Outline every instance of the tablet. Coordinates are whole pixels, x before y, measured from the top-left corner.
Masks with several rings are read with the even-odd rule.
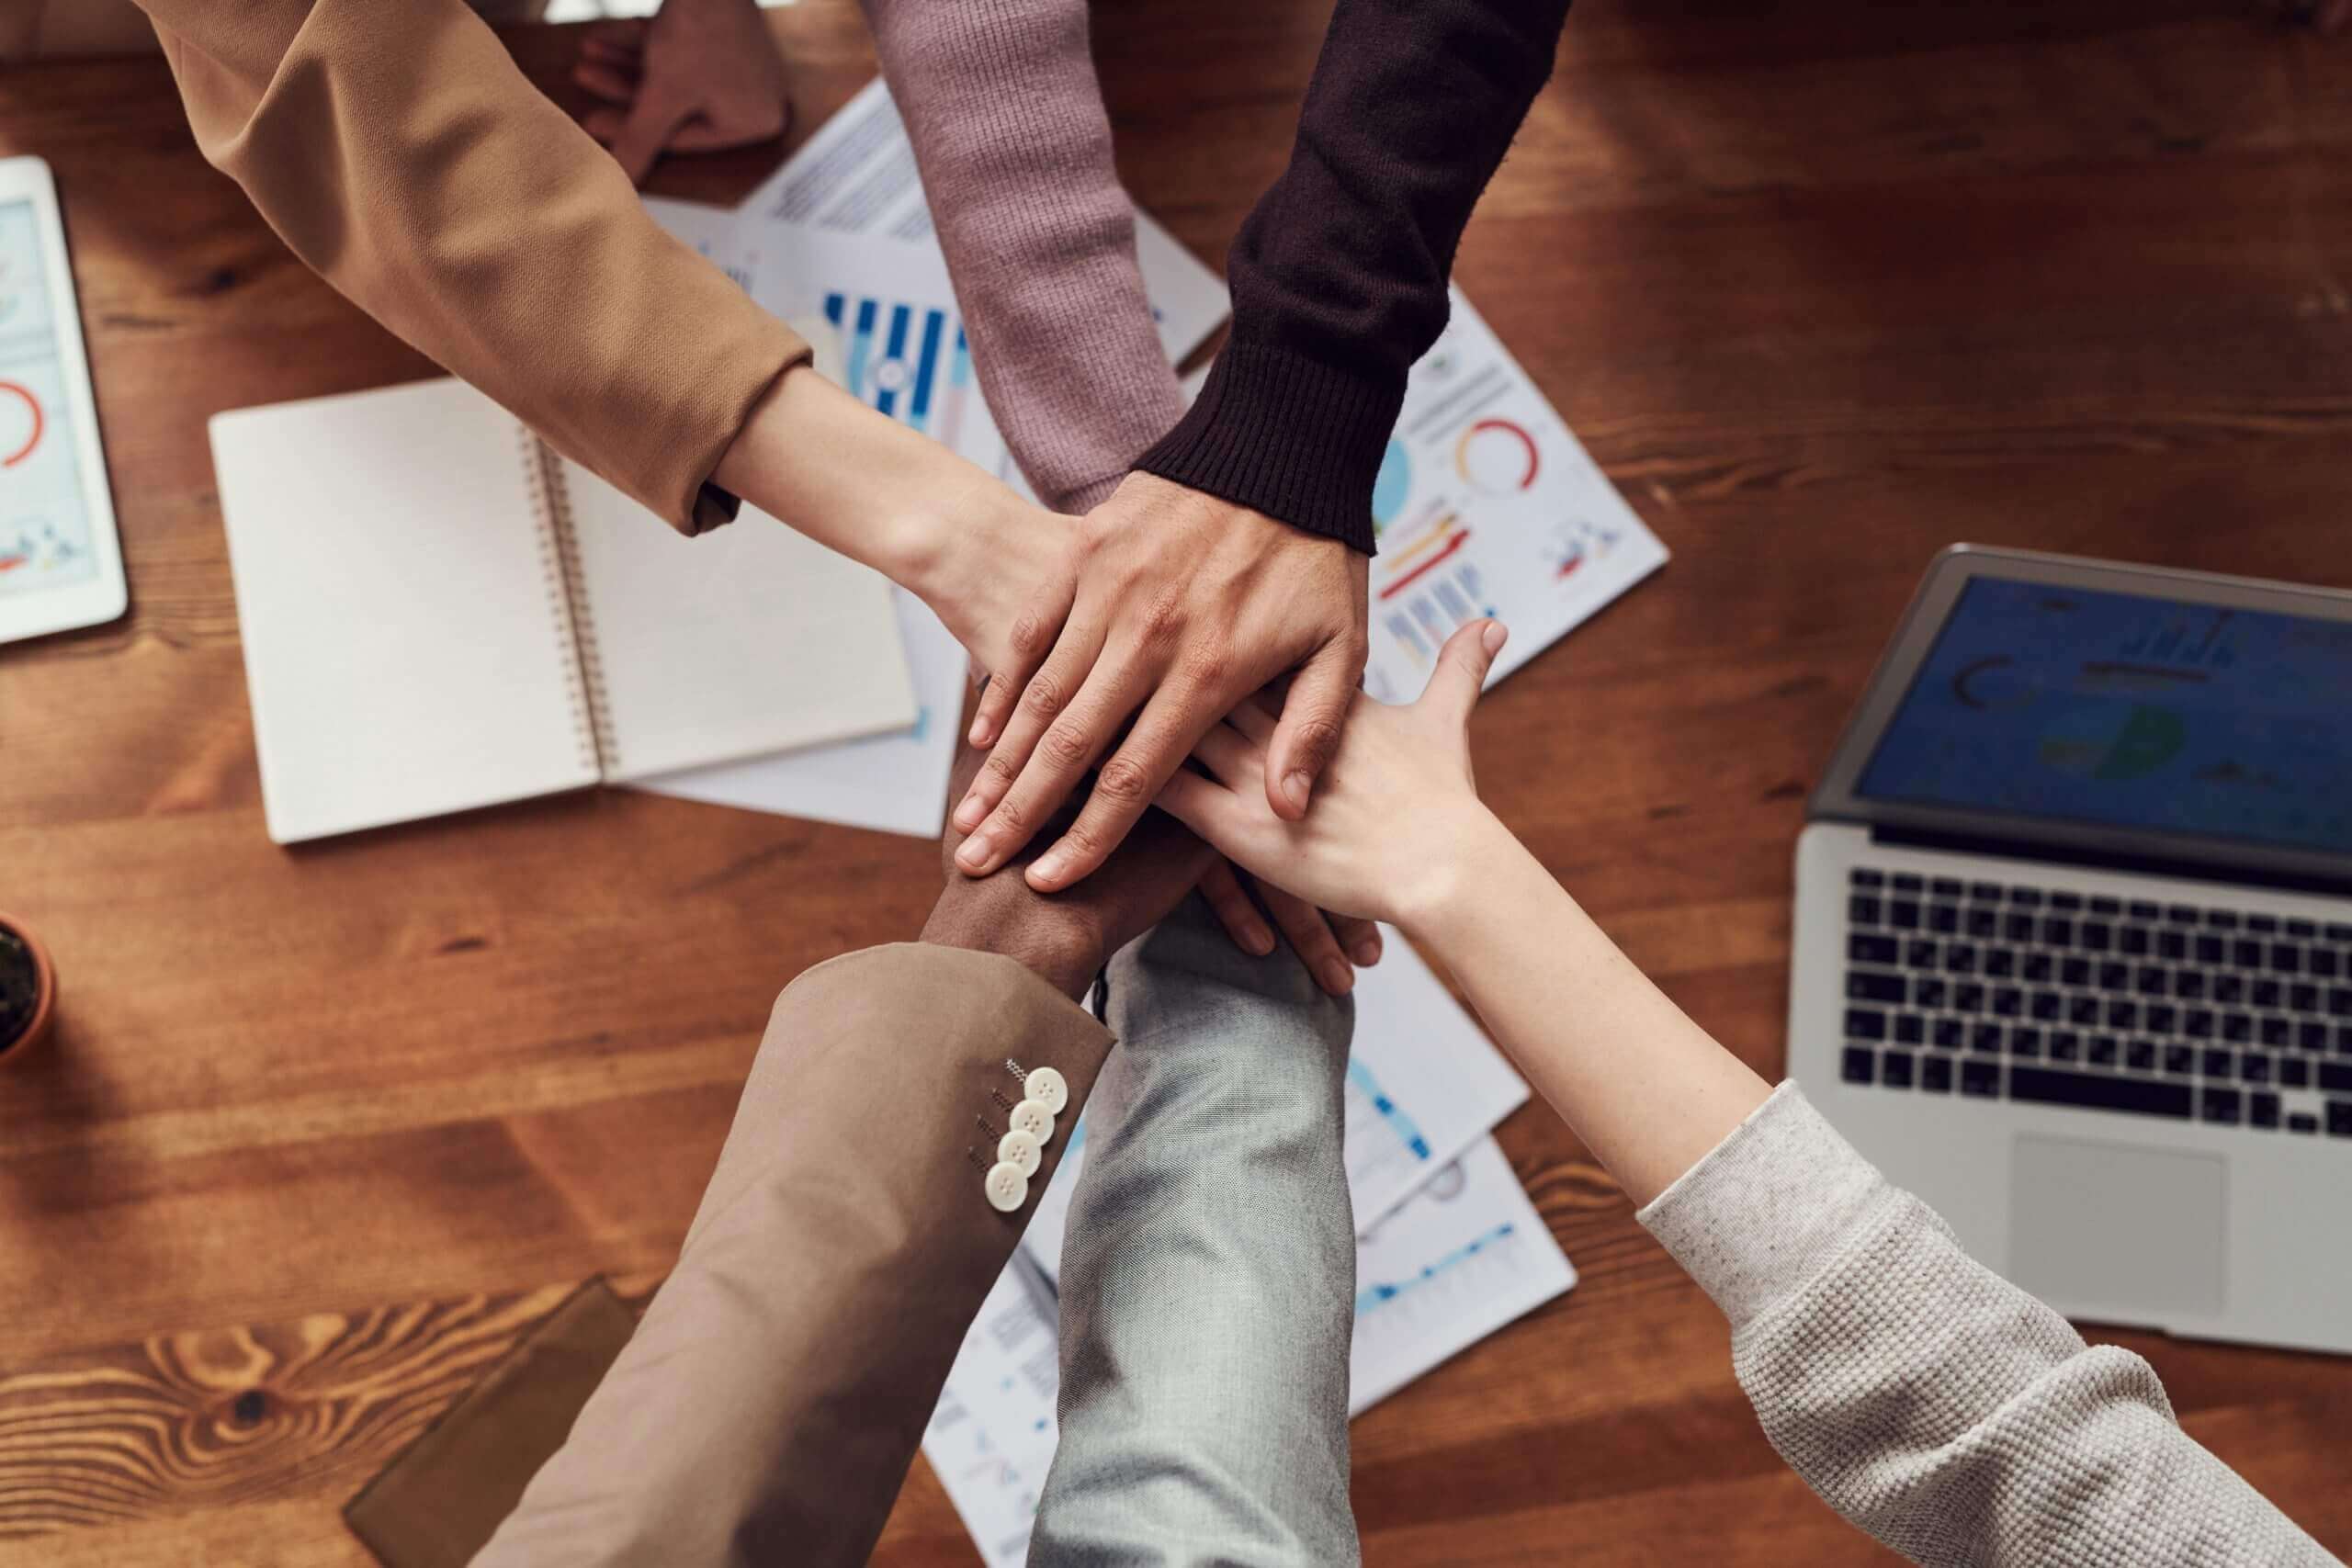
[[[0,159],[0,643],[106,622],[125,611],[127,594],[115,520],[99,441],[75,296],[51,171],[40,157]]]

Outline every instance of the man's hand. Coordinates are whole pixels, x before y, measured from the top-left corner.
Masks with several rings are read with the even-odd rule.
[[[1066,623],[1042,609],[1014,628],[1015,666],[994,670],[971,732],[974,742],[997,744],[953,820],[970,834],[955,862],[968,875],[990,873],[1032,840],[1088,773],[1101,764],[1090,798],[1068,830],[1026,869],[1030,886],[1046,892],[1068,886],[1092,873],[1132,828],[1202,735],[1260,688],[1294,671],[1265,774],[1269,807],[1286,820],[1298,819],[1333,749],[1366,660],[1366,560],[1345,546],[1148,474],[1136,473],[1080,524],[1070,550],[1075,593]],[[1127,739],[1103,760],[1131,717]]]
[[[753,0],[667,0],[654,17],[603,22],[587,32],[573,75],[577,84],[607,104],[586,116],[584,128],[609,147],[632,182],[641,184],[662,152],[713,152],[781,136],[791,118],[788,92],[781,58]]]
[[[964,836],[951,825],[942,840],[945,886],[921,935],[922,941],[1014,957],[1075,999],[1081,996],[1112,953],[1170,912],[1216,859],[1215,852],[1167,815],[1155,811],[1136,829],[1099,873],[1080,887],[1050,897],[1033,890],[1021,875],[1019,859],[998,874],[975,878],[960,874],[953,857]],[[951,782],[951,794],[978,773],[984,754],[968,745],[961,750]]]

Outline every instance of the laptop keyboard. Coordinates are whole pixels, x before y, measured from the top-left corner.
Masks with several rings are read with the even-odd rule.
[[[2352,924],[2326,924],[2210,907],[2085,897],[2041,886],[1993,884],[1856,868],[1849,890],[1842,1077],[1849,1083],[1904,1091],[2083,1108],[2352,1140]]]

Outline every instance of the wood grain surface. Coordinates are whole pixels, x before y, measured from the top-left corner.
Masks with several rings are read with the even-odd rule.
[[[204,426],[217,410],[408,379],[431,369],[304,271],[190,144],[164,63],[149,58],[0,74],[0,152],[45,155],[60,178],[131,582],[132,614],[115,626],[0,649],[0,903],[44,932],[63,979],[57,1038],[0,1074],[0,1565],[362,1564],[335,1512],[358,1484],[582,1277],[612,1272],[641,1294],[673,1258],[775,991],[808,964],[915,931],[937,883],[930,845],[612,790],[281,851],[265,839],[233,604]],[[1464,242],[1456,277],[1675,555],[1670,567],[1497,691],[1476,732],[1479,775],[1505,818],[1687,1010],[1768,1074],[1781,1064],[1791,853],[1805,793],[1923,564],[1956,538],[2352,585],[2352,42],[2309,39],[2224,0],[1807,6],[1587,0],[1537,107]],[[1583,1276],[1574,1293],[1458,1359],[1356,1423],[1354,1493],[1372,1563],[1883,1562],[1778,1463],[1729,1375],[1724,1325],[1556,1121],[1530,1108],[1503,1131],[1515,1167]],[[1107,0],[1095,36],[1130,187],[1212,263],[1283,158],[1328,8],[1263,0]],[[2352,1551],[2352,1362],[2094,1330],[2151,1358],[2190,1430],[2338,1551]],[[872,73],[871,48],[849,0],[807,0],[778,14],[805,132]],[[977,1561],[936,1481],[918,1463],[876,1560],[902,1568]],[[732,200],[781,155],[776,146],[665,169],[657,190]],[[561,98],[573,34],[518,35],[517,54]]]

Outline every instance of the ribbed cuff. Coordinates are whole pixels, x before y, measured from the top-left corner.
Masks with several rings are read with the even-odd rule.
[[[1372,518],[1373,485],[1400,410],[1405,384],[1369,379],[1274,347],[1230,341],[1219,355],[1196,402],[1173,429],[1136,462],[1136,468],[1272,516],[1309,533],[1339,539],[1365,556],[1375,553]]]
[[[1635,1215],[1724,1313],[1736,1331],[1812,1279],[1858,1230],[1873,1208],[1900,1198],[1871,1164],[1830,1126],[1792,1081],[1786,1081],[1715,1147]]]

